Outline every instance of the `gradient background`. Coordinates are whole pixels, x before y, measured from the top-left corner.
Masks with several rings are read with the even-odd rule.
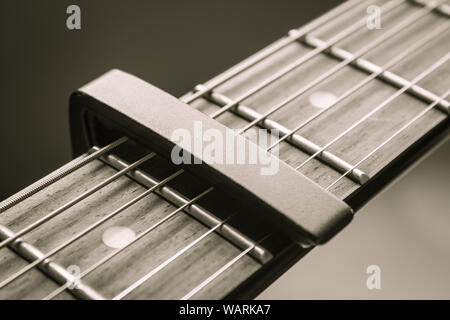
[[[300,26],[342,2],[337,0],[310,1],[306,0],[184,1],[108,1],[92,0],[64,1],[2,0],[0,4],[1,42],[1,73],[0,142],[2,153],[0,159],[0,200],[5,198],[57,168],[71,159],[67,106],[69,93],[111,68],[118,68],[136,75],[178,97],[189,90],[195,85],[209,79],[285,34],[291,28]],[[446,142],[441,148],[398,183],[361,210],[352,224],[326,246],[316,249],[262,294],[262,298],[450,298],[450,199],[448,195],[450,183],[450,143]],[[66,27],[66,7],[71,4],[80,5],[82,13],[82,31],[69,31]],[[372,264],[380,265],[382,272],[382,290],[372,292],[366,288],[366,267]]]

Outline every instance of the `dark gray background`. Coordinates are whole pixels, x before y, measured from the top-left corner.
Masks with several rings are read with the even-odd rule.
[[[292,28],[300,26],[343,1],[337,0],[304,1],[294,0],[273,0],[217,1],[213,0],[167,1],[122,1],[88,0],[66,1],[2,0],[0,4],[1,42],[1,81],[0,142],[2,153],[0,160],[0,199],[4,199],[70,160],[71,156],[67,112],[68,98],[71,92],[111,68],[118,68],[136,75],[176,96],[180,96],[197,84],[207,80],[282,36]],[[69,31],[66,27],[66,7],[74,3],[81,7],[82,27],[81,31]]]

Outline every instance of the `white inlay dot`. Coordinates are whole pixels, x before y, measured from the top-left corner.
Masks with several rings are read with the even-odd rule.
[[[125,227],[119,226],[111,227],[104,231],[102,238],[103,243],[109,247],[118,249],[126,246],[133,241],[136,237],[135,233],[132,229]]]
[[[337,99],[337,98],[333,93],[325,91],[318,91],[313,93],[309,96],[309,100],[312,105],[318,108],[326,108],[332,105]]]

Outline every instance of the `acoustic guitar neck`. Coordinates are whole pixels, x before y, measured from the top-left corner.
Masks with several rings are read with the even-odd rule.
[[[448,135],[450,106],[450,7],[449,1],[350,0],[304,26],[290,31],[282,38],[211,80],[195,86],[191,91],[174,102],[142,81],[118,70],[110,72],[79,90],[71,99],[71,124],[74,160],[25,189],[0,203],[0,299],[198,299],[253,298],[290,267],[316,246],[324,244],[345,226],[358,209]],[[254,167],[232,162],[219,165],[195,163],[200,157],[194,147],[186,159],[193,163],[176,163],[167,148],[166,130],[191,121],[203,123],[205,133],[208,125],[233,132],[233,139],[254,145],[270,159],[277,159],[276,166],[263,165],[269,173],[254,176]],[[74,104],[85,105],[91,102],[90,112],[78,112]],[[155,92],[155,100],[146,99],[147,92]],[[219,157],[216,150],[210,154],[213,159]],[[153,127],[143,128],[144,123],[153,123]],[[193,140],[213,140],[202,136]],[[280,170],[272,175],[270,169]]]

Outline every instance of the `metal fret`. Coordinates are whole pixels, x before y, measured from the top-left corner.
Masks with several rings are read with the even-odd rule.
[[[41,260],[37,265],[37,267],[54,281],[60,285],[64,285],[69,286],[69,284],[76,284],[77,290],[73,292],[77,297],[81,299],[104,300],[105,298],[99,293],[88,285],[84,284],[81,280],[77,279],[63,267],[50,259],[46,259],[44,253],[34,246],[24,241],[20,237],[10,244],[10,248],[16,252],[19,255],[28,261],[34,261]],[[0,240],[8,239],[14,236],[14,232],[3,226],[0,226]]]
[[[345,50],[338,47],[333,47],[326,53],[337,59],[345,60],[349,59],[353,60],[352,65],[360,70],[369,73],[377,73],[381,79],[396,87],[402,87],[409,84],[410,81],[388,70],[383,71],[384,68],[362,58],[355,59],[355,55]],[[407,91],[417,97],[428,103],[432,102],[440,98],[436,94],[428,90],[417,85],[411,85]],[[319,47],[323,45],[323,41],[317,38],[310,36],[306,36],[303,41],[305,44],[314,47]],[[450,102],[446,100],[443,100],[436,106],[442,111],[450,115]]]

